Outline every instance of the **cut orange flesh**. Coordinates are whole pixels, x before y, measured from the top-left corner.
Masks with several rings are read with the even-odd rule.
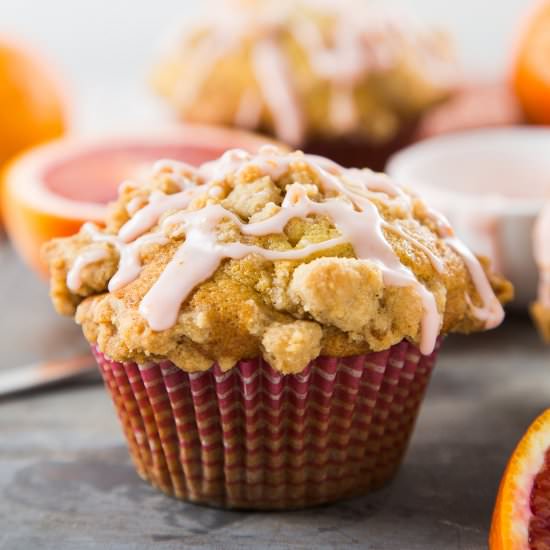
[[[550,549],[550,450],[547,450],[545,456],[545,463],[543,468],[536,476],[531,494],[530,503],[530,507],[533,514],[530,520],[529,527],[529,542],[531,547],[537,550]]]
[[[550,408],[536,419],[521,440],[510,459],[501,482],[494,511],[490,535],[490,550],[550,550]]]
[[[218,157],[227,149],[236,147],[255,151],[270,140],[245,132],[202,126],[184,125],[155,135],[150,132],[144,137],[125,137],[91,140],[63,139],[34,149],[16,159],[8,166],[3,179],[2,209],[7,232],[23,259],[38,272],[45,274],[47,269],[40,257],[40,250],[44,242],[56,237],[68,236],[77,232],[85,221],[101,223],[104,219],[108,202],[116,198],[118,185],[158,159],[168,158],[194,164],[199,164]]]

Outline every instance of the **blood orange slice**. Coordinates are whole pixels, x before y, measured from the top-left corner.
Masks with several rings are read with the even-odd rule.
[[[149,132],[143,137],[128,136],[86,140],[76,139],[63,139],[36,148],[14,160],[4,174],[2,206],[6,229],[16,248],[25,261],[42,274],[46,274],[46,269],[40,258],[40,249],[43,243],[53,238],[74,234],[85,221],[101,222],[105,217],[107,203],[116,197],[119,183],[132,176],[143,166],[162,158],[168,158],[198,164],[220,156],[226,149],[237,147],[255,151],[269,140],[246,132],[203,126],[185,125],[156,134]]]
[[[509,462],[501,482],[493,516],[490,537],[490,550],[550,550],[550,408],[534,421],[516,448]]]

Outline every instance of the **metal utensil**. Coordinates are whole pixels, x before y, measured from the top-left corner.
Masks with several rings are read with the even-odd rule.
[[[97,365],[93,357],[89,354],[79,356],[75,356],[65,359],[38,362],[18,367],[7,369],[0,369],[0,397],[37,388],[54,383],[71,379],[93,371],[97,369]]]

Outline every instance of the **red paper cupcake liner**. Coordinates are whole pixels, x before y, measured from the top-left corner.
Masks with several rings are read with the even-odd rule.
[[[415,346],[405,341],[385,351],[343,358],[321,357],[313,361],[300,374],[282,375],[260,359],[242,361],[225,373],[216,365],[204,372],[186,373],[170,362],[139,364],[115,362],[94,349],[99,366],[120,418],[134,463],[140,476],[168,494],[190,501],[224,507],[256,509],[300,508],[367,493],[392,479],[402,459],[437,355],[423,356]]]

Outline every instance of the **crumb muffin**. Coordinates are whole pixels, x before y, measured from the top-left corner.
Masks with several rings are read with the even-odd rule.
[[[382,169],[389,155],[412,139],[420,115],[447,98],[458,81],[457,66],[449,37],[440,31],[422,27],[418,23],[362,0],[331,2],[317,0],[281,1],[270,0],[243,2],[220,1],[204,18],[188,26],[184,34],[159,63],[153,75],[153,85],[184,120],[214,123],[263,131],[292,146],[314,153],[326,155],[347,166],[368,166],[375,169]]]
[[[60,314],[74,315],[92,346],[118,411],[139,473],[162,490],[185,499],[222,506],[250,508],[294,508],[364,493],[390,479],[401,461],[442,335],[451,332],[469,333],[495,327],[503,320],[502,303],[512,298],[511,284],[491,272],[486,260],[479,261],[454,235],[446,220],[416,196],[384,175],[365,169],[346,169],[325,158],[299,152],[287,153],[267,145],[254,155],[237,149],[197,168],[170,161],[159,161],[145,181],[124,183],[104,229],[88,223],[73,237],[51,241],[43,250],[51,271],[51,297]]]
[[[533,248],[535,259],[539,269],[538,298],[531,308],[531,313],[542,337],[546,342],[550,343],[550,247],[549,243],[550,229],[550,201],[543,209],[536,222],[533,237]]]

